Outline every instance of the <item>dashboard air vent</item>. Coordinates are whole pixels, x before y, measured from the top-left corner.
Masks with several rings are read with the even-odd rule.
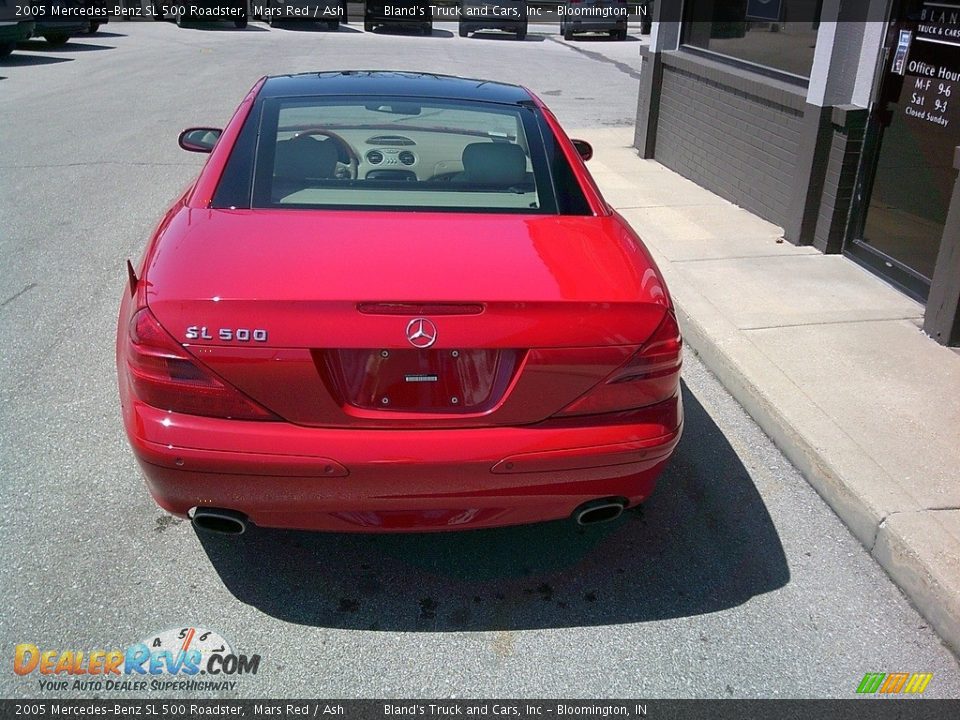
[[[397,135],[381,135],[371,137],[366,140],[366,143],[370,145],[393,146],[414,146],[416,143],[409,138]]]

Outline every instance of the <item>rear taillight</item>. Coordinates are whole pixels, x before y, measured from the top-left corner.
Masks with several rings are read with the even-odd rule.
[[[146,404],[163,410],[212,417],[249,420],[278,420],[279,418],[235,389],[226,385],[211,373],[196,363],[162,327],[149,309],[143,308],[134,315],[129,326],[126,359],[127,370],[134,395]]]
[[[656,331],[634,355],[601,383],[566,407],[556,416],[589,415],[628,410],[648,406],[665,400],[673,396],[677,391],[682,360],[682,341],[676,319],[672,310],[667,312]]]

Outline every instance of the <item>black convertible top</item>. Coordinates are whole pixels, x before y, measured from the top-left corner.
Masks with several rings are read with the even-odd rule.
[[[388,96],[445,99],[458,99],[517,104],[531,101],[529,93],[519,86],[497,82],[428,73],[397,71],[368,71],[359,70],[309,73],[268,77],[258,96],[264,97],[333,96]]]

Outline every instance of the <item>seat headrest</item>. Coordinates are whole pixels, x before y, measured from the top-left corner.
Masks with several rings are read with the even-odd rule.
[[[479,142],[468,144],[464,149],[462,155],[465,179],[470,182],[508,186],[524,182],[526,175],[526,155],[519,145],[500,142]]]
[[[277,143],[275,151],[274,174],[277,179],[300,181],[310,178],[329,178],[333,176],[338,158],[337,149],[333,140],[320,140],[310,135],[281,141]]]

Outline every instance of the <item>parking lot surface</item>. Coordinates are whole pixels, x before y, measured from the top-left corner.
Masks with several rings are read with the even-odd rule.
[[[179,151],[175,137],[184,126],[223,124],[248,88],[263,74],[349,68],[404,69],[476,76],[524,84],[545,99],[567,128],[632,126],[636,103],[640,39],[561,41],[554,26],[534,26],[523,44],[499,35],[460,39],[453,25],[438,24],[432,37],[363,32],[353,23],[336,33],[252,26],[242,31],[214,25],[180,29],[169,23],[109,23],[103,32],[55,48],[30,40],[0,64],[4,150],[0,161],[0,544],[1,696],[399,697],[851,697],[866,672],[933,672],[926,697],[960,697],[959,665],[863,548],[693,355],[685,364],[686,433],[652,500],[610,524],[582,529],[565,522],[472,533],[373,537],[256,530],[236,539],[202,536],[157,508],[147,493],[121,430],[112,347],[126,258],[137,259],[160,213],[197,171],[204,158]],[[235,687],[216,693],[71,690],[42,691],[37,674],[20,677],[11,672],[13,648],[22,642],[60,651],[121,648],[181,626],[216,630],[238,652],[262,657],[258,673],[232,676]]]

